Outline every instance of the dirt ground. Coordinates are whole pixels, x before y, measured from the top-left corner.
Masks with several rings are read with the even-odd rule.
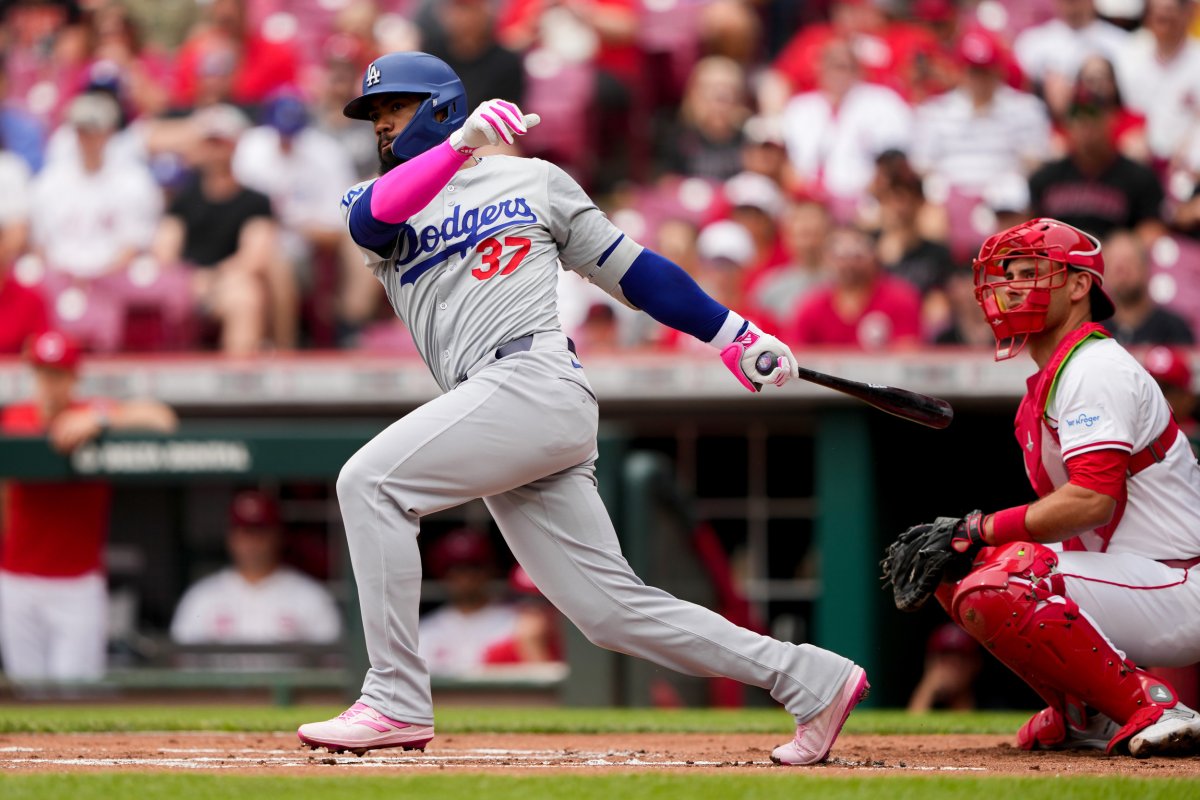
[[[302,749],[292,733],[167,733],[117,734],[0,734],[0,772],[225,770],[246,773],[317,775],[335,769],[377,774],[381,771],[423,771],[433,769],[482,770],[532,774],[553,770],[730,770],[780,769],[769,762],[772,737],[756,734],[629,734],[625,735],[539,734],[440,734],[426,752],[378,750],[361,757]],[[1012,746],[1011,737],[991,735],[891,736],[845,734],[839,739],[828,762],[810,769],[825,774],[935,772],[964,775],[1045,773],[1049,774],[1130,775],[1200,779],[1200,757],[1138,760],[1095,753],[1025,753]]]

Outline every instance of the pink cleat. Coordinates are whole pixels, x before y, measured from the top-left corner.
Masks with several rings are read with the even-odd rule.
[[[391,719],[362,703],[358,702],[334,719],[301,725],[297,735],[304,745],[314,749],[324,746],[330,753],[351,752],[360,756],[369,750],[396,747],[401,747],[405,750],[423,750],[434,736],[434,727],[413,725]]]
[[[777,765],[812,765],[823,761],[827,758],[836,739],[850,713],[856,705],[868,696],[870,687],[865,671],[860,667],[854,666],[846,682],[833,702],[815,716],[806,722],[798,725],[793,740],[776,748],[772,753],[771,760]]]

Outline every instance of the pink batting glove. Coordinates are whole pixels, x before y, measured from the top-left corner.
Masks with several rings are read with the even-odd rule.
[[[449,141],[454,149],[468,154],[478,148],[488,145],[513,144],[517,136],[526,134],[529,129],[540,123],[541,119],[538,114],[525,114],[513,103],[498,99],[492,99],[480,104],[470,116],[463,127],[451,134]]]

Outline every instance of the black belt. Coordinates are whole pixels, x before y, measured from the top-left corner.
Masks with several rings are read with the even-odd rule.
[[[494,354],[497,360],[501,359],[513,354],[530,350],[532,346],[534,338],[534,334],[529,334],[499,346]],[[576,354],[576,348],[573,340],[567,337],[567,345],[569,350],[572,354]]]

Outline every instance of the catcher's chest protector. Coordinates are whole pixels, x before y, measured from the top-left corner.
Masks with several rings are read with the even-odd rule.
[[[1173,687],[1126,661],[1070,599],[1065,596],[1062,577],[1055,570],[1058,554],[1043,545],[1034,543],[1011,543],[995,549],[982,564],[956,586],[947,604],[951,617],[1026,682],[1053,707],[1064,713],[1079,700],[1133,730],[1117,734],[1109,748],[1131,735],[1177,702]]]

